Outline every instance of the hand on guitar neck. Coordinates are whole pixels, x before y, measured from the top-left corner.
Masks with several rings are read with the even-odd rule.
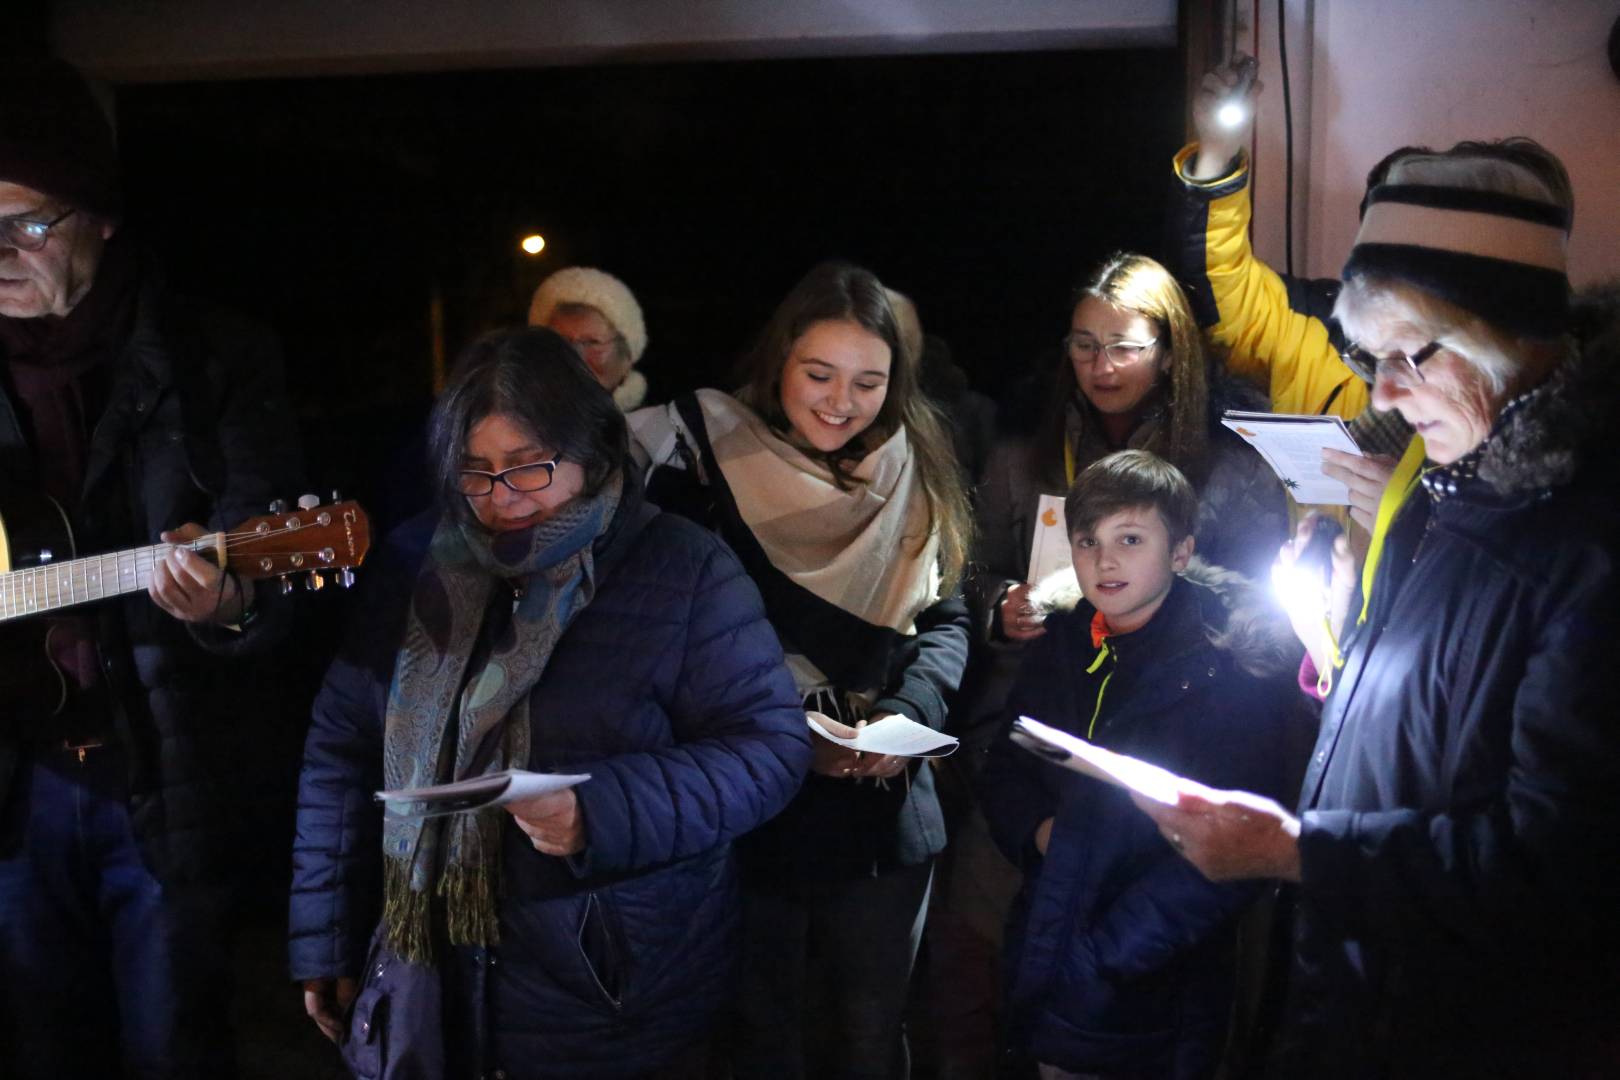
[[[154,568],[148,591],[154,602],[165,612],[185,622],[231,624],[240,623],[245,610],[245,602],[238,579],[190,548],[188,543],[208,534],[206,529],[196,523],[188,523],[170,531],[162,532],[162,542],[176,545]]]

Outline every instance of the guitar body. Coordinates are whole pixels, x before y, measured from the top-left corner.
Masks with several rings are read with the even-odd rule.
[[[50,658],[48,647],[49,621],[32,619],[0,622],[0,717],[5,718],[0,727],[8,727],[20,719],[55,715],[65,706],[68,690],[66,678]],[[0,573],[42,566],[55,561],[72,559],[76,555],[70,521],[60,505],[48,496],[10,485],[0,485]]]

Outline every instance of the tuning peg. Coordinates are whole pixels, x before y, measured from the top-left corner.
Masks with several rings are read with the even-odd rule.
[[[350,588],[355,584],[356,578],[353,570],[347,567],[344,567],[336,572],[336,580],[338,585],[346,589]]]
[[[317,508],[320,504],[320,498],[311,492],[298,497],[297,504],[299,509],[306,510]]]
[[[311,592],[320,590],[326,582],[319,571],[310,571],[305,579],[305,586],[307,590]]]
[[[284,500],[280,499],[270,501],[268,509],[271,514],[279,514],[285,512],[286,508],[286,504]]]
[[[291,578],[286,576],[280,577],[280,590],[283,595],[287,595],[293,592],[295,586]]]
[[[333,489],[330,494],[330,504],[336,504],[342,501],[342,496],[340,491],[336,489]]]

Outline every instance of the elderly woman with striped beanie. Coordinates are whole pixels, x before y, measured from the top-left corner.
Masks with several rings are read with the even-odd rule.
[[[649,386],[645,376],[635,369],[649,342],[642,310],[631,290],[618,278],[597,268],[569,267],[551,274],[537,289],[532,299],[528,321],[529,326],[544,326],[559,334],[575,348],[602,386],[611,393],[621,412],[628,413],[645,403]]]
[[[1171,842],[1210,878],[1273,877],[1296,883],[1295,943],[1276,1075],[1321,1077],[1610,1076],[1620,1059],[1620,908],[1620,724],[1603,673],[1620,647],[1620,506],[1614,497],[1615,441],[1611,428],[1620,400],[1620,291],[1613,286],[1571,298],[1564,260],[1573,202],[1561,164],[1535,142],[1519,139],[1404,155],[1370,195],[1335,313],[1353,343],[1346,358],[1373,370],[1375,407],[1397,410],[1420,434],[1384,493],[1358,590],[1332,647],[1331,687],[1297,816],[1242,792],[1184,793],[1175,808],[1143,805]]]

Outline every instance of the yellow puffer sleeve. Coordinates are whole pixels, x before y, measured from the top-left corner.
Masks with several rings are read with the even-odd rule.
[[[1342,364],[1323,318],[1297,310],[1287,281],[1255,257],[1248,237],[1251,214],[1247,155],[1240,155],[1233,173],[1204,183],[1187,178],[1185,169],[1198,149],[1193,143],[1175,155],[1174,170],[1184,190],[1183,276],[1214,312],[1200,312],[1210,339],[1229,350],[1228,367],[1236,373],[1268,385],[1274,412],[1337,415],[1348,420],[1360,414],[1368,403],[1368,387]],[[1295,290],[1301,292],[1317,283],[1295,282]],[[1197,243],[1201,225],[1202,245]]]

